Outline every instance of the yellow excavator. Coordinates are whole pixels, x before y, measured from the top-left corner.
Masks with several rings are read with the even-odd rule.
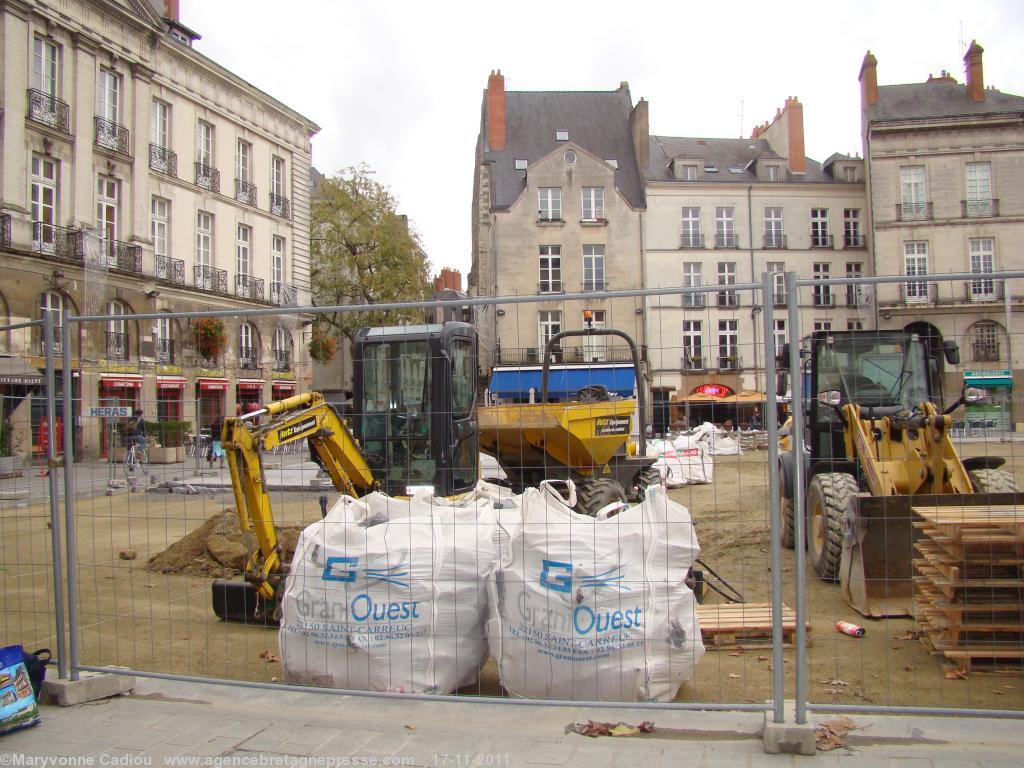
[[[353,414],[345,418],[317,392],[307,392],[279,401],[241,417],[225,419],[222,435],[241,530],[253,532],[259,546],[245,568],[245,581],[219,580],[213,583],[213,608],[220,619],[262,623],[271,622],[276,606],[276,596],[287,570],[277,538],[262,458],[266,451],[301,440],[307,441],[313,459],[328,473],[337,492],[358,497],[377,489],[392,496],[408,496],[425,487],[439,496],[453,498],[475,489],[479,475],[478,431],[476,421],[477,333],[470,324],[451,322],[440,325],[364,328],[357,333],[353,346]],[[321,497],[322,512],[326,513],[326,497]]]

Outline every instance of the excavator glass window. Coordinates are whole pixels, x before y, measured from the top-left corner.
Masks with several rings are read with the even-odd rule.
[[[920,340],[904,336],[888,337],[882,334],[859,334],[855,336],[830,338],[819,341],[817,393],[838,389],[844,402],[852,402],[865,406],[900,406],[908,410],[928,398],[928,378],[925,347]]]

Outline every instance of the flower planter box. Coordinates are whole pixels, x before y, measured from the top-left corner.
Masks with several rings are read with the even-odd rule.
[[[166,464],[175,463],[177,459],[176,447],[152,447],[147,450],[149,459],[152,464]]]

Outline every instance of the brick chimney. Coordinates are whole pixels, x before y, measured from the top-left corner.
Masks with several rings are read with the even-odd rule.
[[[803,109],[802,105],[795,96],[787,99],[784,111],[788,137],[788,147],[789,169],[795,173],[806,173],[806,160],[804,134]]]
[[[179,0],[163,0],[163,18],[175,21],[180,21]]]
[[[964,57],[966,73],[967,92],[971,101],[977,102],[985,100],[982,57],[983,48],[973,39]]]
[[[462,291],[462,280],[460,271],[449,267],[444,267],[435,278],[434,283],[434,289],[439,292],[443,290]]]
[[[878,99],[877,68],[877,60],[868,49],[863,61],[859,75],[859,79],[861,84],[862,102],[862,108],[877,103]]]
[[[641,170],[646,169],[650,161],[650,142],[648,102],[642,97],[631,111],[629,120],[634,150],[638,166]]]
[[[505,111],[506,107],[504,78],[500,70],[491,72],[488,80],[487,95],[488,149],[492,151],[500,151],[505,149],[506,143],[506,126]]]

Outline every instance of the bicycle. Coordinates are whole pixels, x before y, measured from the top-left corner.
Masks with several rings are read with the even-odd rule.
[[[124,468],[126,475],[130,478],[135,477],[140,467],[144,475],[148,475],[150,470],[148,455],[145,447],[133,442],[127,447],[124,462]]]

